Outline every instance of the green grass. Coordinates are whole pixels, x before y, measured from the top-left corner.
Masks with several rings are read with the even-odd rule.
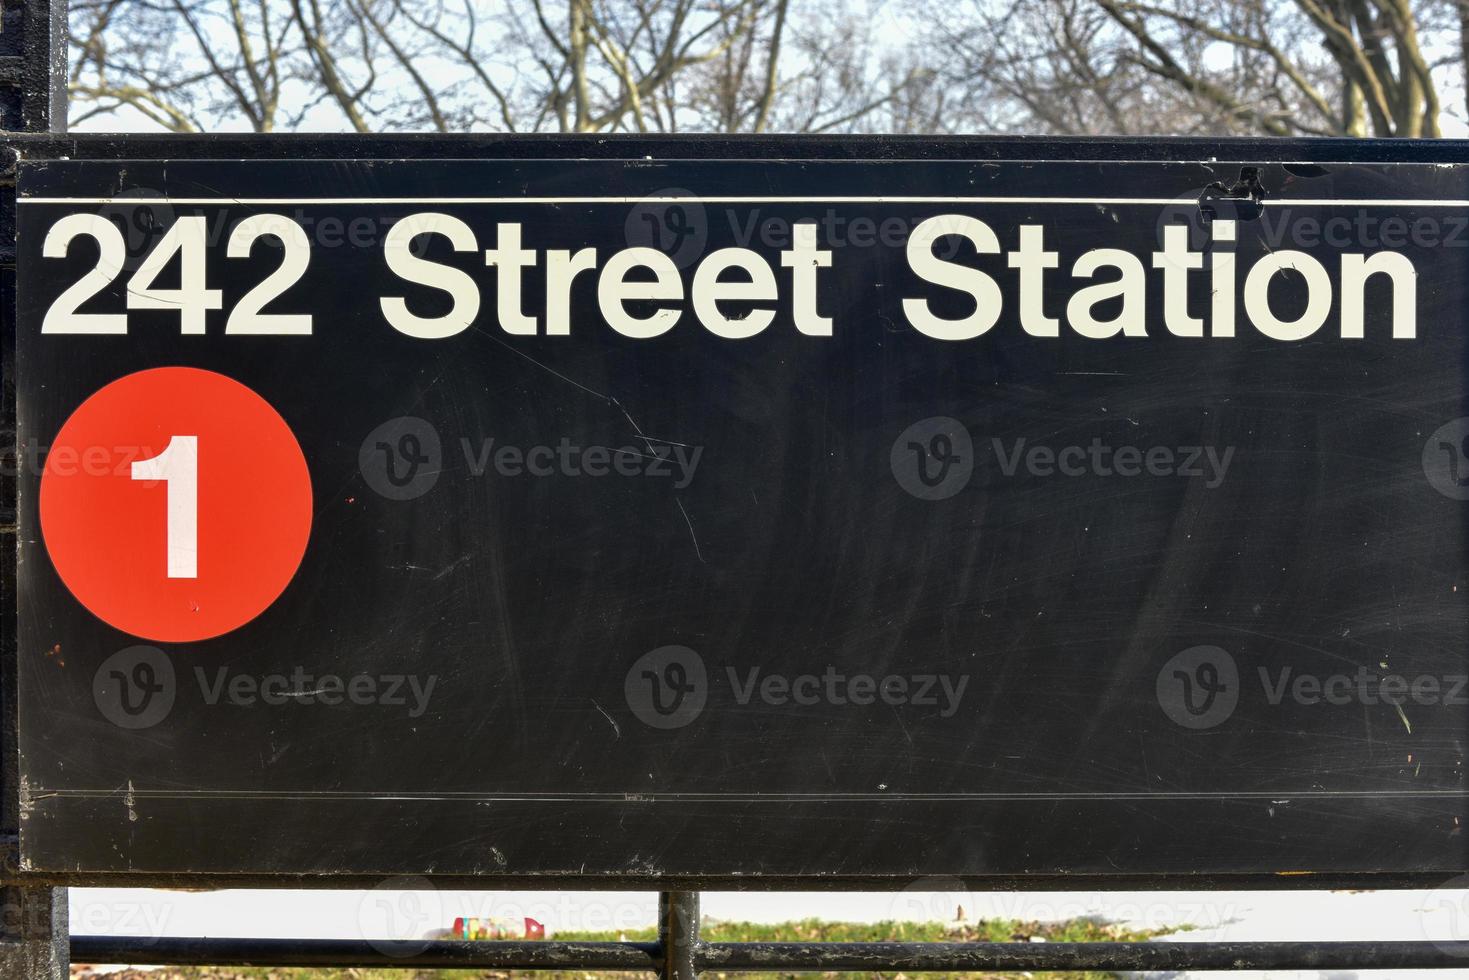
[[[874,924],[851,924],[811,919],[775,925],[728,922],[704,922],[701,936],[708,941],[793,941],[816,942],[861,941],[1029,941],[1034,937],[1053,942],[1098,941],[1140,941],[1156,935],[1080,919],[1057,923],[1033,923],[993,920],[947,926],[936,923],[883,922]],[[179,968],[114,976],[111,980],[479,980],[483,978],[511,978],[521,980],[585,980],[589,978],[644,978],[648,974],[603,972],[501,973],[467,970],[374,970],[219,968]],[[652,941],[655,933],[650,929],[619,933],[597,932],[559,932],[554,939],[589,941]],[[915,974],[911,976],[974,980],[978,978],[1063,977],[1101,980],[1114,975],[1087,971],[1083,973],[989,974]],[[869,978],[899,974],[858,973],[793,974],[789,973],[725,974],[710,972],[705,977],[758,978],[765,980],[788,977]]]

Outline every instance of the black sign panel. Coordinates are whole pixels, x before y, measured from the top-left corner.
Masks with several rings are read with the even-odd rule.
[[[18,646],[24,867],[47,872],[564,875],[606,879],[1091,874],[1440,873],[1464,870],[1465,514],[1469,499],[1469,409],[1464,406],[1466,169],[1413,164],[1283,168],[1197,163],[886,161],[92,161],[23,163],[20,178],[16,381],[20,446]]]

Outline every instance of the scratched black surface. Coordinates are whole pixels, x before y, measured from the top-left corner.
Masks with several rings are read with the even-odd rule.
[[[1428,434],[1464,411],[1464,249],[1404,247],[1418,268],[1419,339],[1389,340],[1379,292],[1362,341],[1341,341],[1329,326],[1305,343],[1268,341],[1242,323],[1236,340],[1170,338],[1162,328],[1157,274],[1150,275],[1148,339],[1027,338],[1007,285],[1005,315],[985,338],[942,344],[903,325],[898,301],[923,291],[897,248],[838,248],[820,297],[835,337],[798,336],[783,304],[769,330],[745,342],[715,339],[688,315],[661,339],[628,341],[599,322],[592,277],[578,281],[571,338],[509,337],[493,324],[493,276],[473,254],[450,259],[480,280],[486,301],[475,329],[436,343],[397,335],[378,313],[377,296],[403,291],[429,309],[433,298],[390,279],[379,246],[314,248],[309,273],[276,307],[317,315],[312,338],[226,338],[216,312],[204,337],[179,337],[176,316],[135,312],[128,337],[40,336],[42,312],[96,257],[79,243],[65,261],[40,258],[44,229],[73,205],[20,205],[17,391],[21,440],[47,441],[85,396],[125,373],[168,363],[212,368],[252,386],[291,423],[311,467],[317,510],[305,561],[283,596],[251,624],[214,641],[167,647],[184,686],[167,720],[141,733],[115,729],[92,703],[92,669],[133,640],[91,617],[56,578],[37,530],[35,476],[21,477],[18,661],[26,867],[61,872],[557,873],[661,877],[1076,873],[1451,872],[1464,869],[1464,707],[1268,704],[1255,672],[1465,674],[1464,506],[1430,487],[1419,460]],[[1187,216],[1201,187],[1238,166],[1149,163],[422,161],[90,162],[23,164],[21,196],[100,196],[142,188],[176,197],[641,196],[680,187],[701,196],[1118,195],[1117,188],[1178,206],[832,204],[845,219],[969,212],[990,222],[1008,248],[1020,223],[1041,222],[1064,267],[1090,246],[1154,251],[1160,221]],[[626,445],[641,434],[704,449],[694,481],[473,476],[459,443]],[[392,707],[229,707],[200,702],[193,666],[243,673],[436,674],[439,683],[422,718]],[[989,439],[1237,448],[1226,480],[1003,477]],[[831,665],[849,673],[968,675],[960,708],[738,705],[723,670],[818,674]],[[929,503],[905,494],[888,466],[892,443],[911,422],[943,414],[965,422],[979,450],[974,480],[954,498]],[[623,698],[625,673],[644,652],[672,643],[696,649],[713,677],[709,706],[686,728],[663,732],[640,724]],[[523,221],[529,248],[625,248],[628,204],[442,205],[492,245],[495,221]],[[379,423],[404,414],[431,420],[445,442],[444,470],[432,492],[408,502],[376,496],[357,470],[361,440]],[[1244,694],[1232,717],[1208,731],[1183,730],[1159,708],[1154,682],[1170,656],[1200,643],[1225,647],[1239,664]],[[1307,180],[1268,165],[1261,176],[1275,198],[1467,198],[1462,167],[1352,164]],[[827,204],[708,205],[707,248],[738,244],[730,219],[820,217]],[[275,263],[269,256],[223,262],[209,272],[229,307]],[[304,214],[391,220],[427,205],[321,204]],[[240,218],[265,206],[176,204],[171,212]],[[1268,250],[1256,223],[1241,226],[1242,266]],[[119,282],[93,308],[122,308]],[[1334,270],[1335,250],[1309,250]],[[1403,204],[1400,216],[1442,213]]]

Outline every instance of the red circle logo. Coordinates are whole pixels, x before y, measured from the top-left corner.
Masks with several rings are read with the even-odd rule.
[[[47,455],[42,474],[39,504],[42,533],[51,559],[64,584],[85,607],[108,624],[133,635],[160,642],[190,642],[218,636],[247,623],[271,604],[290,582],[304,554],[312,519],[312,489],[305,457],[287,424],[265,400],[242,384],[220,374],[192,368],[170,367],[140,371],[111,383],[87,399],[63,425]]]

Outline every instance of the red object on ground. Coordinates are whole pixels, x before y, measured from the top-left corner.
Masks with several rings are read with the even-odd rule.
[[[484,940],[502,940],[516,938],[513,934],[510,920],[495,918],[459,917],[454,920],[453,935],[456,939],[479,941]],[[545,940],[545,928],[543,924],[532,918],[526,916],[523,920],[523,938],[531,940]]]

